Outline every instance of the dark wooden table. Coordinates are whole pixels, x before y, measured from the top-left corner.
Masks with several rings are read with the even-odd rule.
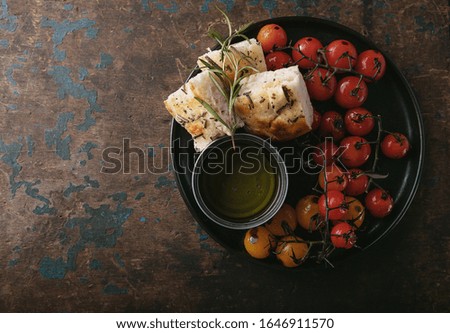
[[[448,171],[449,157],[449,9],[447,1],[375,0],[353,1],[153,1],[146,0],[96,1],[47,1],[3,0],[0,9],[0,268],[0,310],[6,312],[88,311],[205,312],[242,312],[441,311],[449,311],[449,224],[450,216]],[[197,56],[213,43],[204,36],[208,27],[222,20],[215,5],[225,10],[236,25],[278,16],[305,15],[329,19],[348,26],[370,38],[396,62],[412,86],[422,108],[426,134],[425,168],[420,187],[412,206],[398,227],[378,245],[331,270],[305,271],[296,273],[267,269],[226,251],[207,236],[191,216],[182,200],[171,172],[160,174],[140,173],[135,162],[128,173],[110,174],[101,172],[103,151],[108,147],[122,147],[124,139],[129,139],[132,146],[150,150],[151,157],[167,166],[170,118],[162,102],[169,93],[177,89],[193,66]]]

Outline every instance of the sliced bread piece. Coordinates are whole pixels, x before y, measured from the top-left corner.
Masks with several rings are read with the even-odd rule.
[[[237,98],[235,105],[235,109],[238,116],[243,120],[248,131],[254,134],[272,139],[276,141],[288,141],[305,134],[311,130],[311,126],[313,119],[313,110],[302,75],[296,65],[290,67],[281,69],[274,71],[268,71],[251,75],[243,79],[240,94]]]

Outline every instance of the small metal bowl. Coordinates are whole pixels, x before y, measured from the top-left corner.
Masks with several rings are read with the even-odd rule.
[[[234,148],[231,137],[223,137],[212,142],[201,152],[196,161],[192,175],[192,189],[195,200],[202,211],[210,220],[226,228],[239,230],[252,228],[260,225],[270,220],[282,206],[286,197],[288,188],[288,176],[285,164],[277,149],[271,145],[269,141],[250,134],[241,133],[234,136]],[[259,206],[246,210],[246,204],[253,203],[253,199]]]

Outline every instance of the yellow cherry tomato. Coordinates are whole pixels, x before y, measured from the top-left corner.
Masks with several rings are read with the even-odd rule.
[[[275,247],[276,241],[272,234],[263,226],[260,226],[255,228],[249,229],[246,233],[244,239],[244,246],[247,252],[253,257],[258,259],[262,259],[267,258],[270,254],[271,250]]]
[[[293,207],[288,204],[283,204],[283,205],[273,218],[264,225],[273,235],[278,236],[283,236],[287,235],[292,234],[295,229],[297,225],[296,213]]]
[[[312,195],[307,195],[299,200],[296,206],[296,211],[298,224],[303,228],[311,232],[316,230],[320,221],[319,211],[318,206],[318,196]]]
[[[365,217],[365,209],[361,202],[357,199],[353,197],[349,196],[345,196],[345,200],[348,205],[348,209],[346,214],[345,219],[349,224],[357,228],[359,228],[363,222]]]
[[[286,267],[296,267],[303,263],[308,252],[309,246],[300,238],[293,236],[284,236],[278,243],[276,250],[276,256],[279,261]]]

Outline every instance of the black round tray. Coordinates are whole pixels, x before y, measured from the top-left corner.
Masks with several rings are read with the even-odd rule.
[[[389,173],[388,179],[376,181],[393,196],[395,203],[392,213],[383,219],[376,219],[366,214],[363,231],[359,233],[358,244],[361,249],[356,249],[336,251],[332,254],[331,261],[339,261],[368,247],[378,241],[399,223],[410,205],[417,190],[423,166],[424,146],[424,131],[420,108],[412,90],[405,78],[392,61],[383,53],[386,59],[387,69],[384,77],[378,82],[369,84],[369,97],[363,106],[375,114],[382,115],[384,130],[404,133],[409,138],[412,148],[407,157],[401,160],[390,160],[381,156],[378,165],[379,169]],[[191,137],[183,127],[173,120],[171,130],[171,152],[175,175],[179,190],[191,213],[205,231],[216,241],[231,252],[246,254],[242,244],[245,231],[231,230],[220,226],[209,220],[201,211],[194,199],[191,189],[191,176],[196,156]],[[369,49],[381,50],[369,40],[355,31],[342,25],[326,20],[309,17],[281,17],[252,24],[245,32],[249,38],[255,37],[262,26],[269,23],[277,23],[285,29],[293,44],[301,37],[310,36],[316,37],[325,45],[335,39],[345,39],[351,41],[359,52]],[[289,175],[289,189],[286,202],[295,207],[298,200],[305,195],[310,194],[317,178],[303,173]],[[312,103],[321,112],[331,109],[343,112],[333,102],[321,103]],[[281,264],[272,258],[257,262],[279,268]],[[307,262],[298,268],[316,266],[314,262]],[[288,142],[279,146],[294,145]]]

